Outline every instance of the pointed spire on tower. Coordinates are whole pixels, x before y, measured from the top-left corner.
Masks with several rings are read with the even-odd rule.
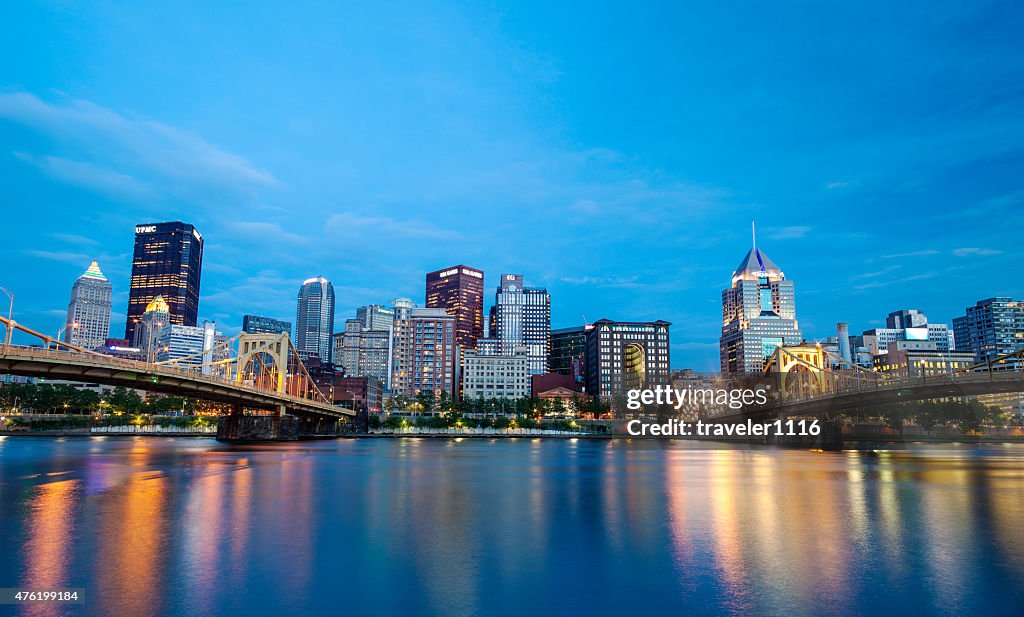
[[[756,243],[756,230],[755,221],[752,220],[751,224],[752,232],[752,248],[756,251],[757,248]]]
[[[100,269],[96,260],[93,260],[90,266],[82,276],[85,277],[106,280],[106,278]]]

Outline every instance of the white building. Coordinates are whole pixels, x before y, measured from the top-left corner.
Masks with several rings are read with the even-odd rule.
[[[161,362],[181,359],[179,363],[182,367],[203,365],[201,373],[209,374],[213,372],[211,363],[230,358],[230,349],[227,343],[227,337],[217,330],[215,322],[205,322],[198,326],[168,325],[161,329],[157,339],[156,361]]]
[[[94,260],[85,273],[80,276],[73,285],[71,296],[67,311],[64,339],[69,344],[91,350],[102,347],[109,336],[111,306],[112,286],[99,268],[98,262]]]
[[[531,383],[530,376],[530,356],[528,347],[520,346],[513,349],[510,354],[498,355],[482,355],[476,350],[467,350],[463,352],[461,365],[463,398],[467,400],[482,398],[517,399],[530,396]]]

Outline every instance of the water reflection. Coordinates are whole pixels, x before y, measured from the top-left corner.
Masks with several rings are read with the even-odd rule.
[[[753,613],[774,615],[868,613],[954,614],[968,610],[1007,615],[1024,599],[1024,516],[1024,448],[999,446],[980,449],[829,453],[749,448],[700,449],[670,442],[499,440],[361,440],[227,448],[209,440],[112,439],[98,440],[5,440],[0,471],[0,527],[5,545],[23,547],[0,562],[0,586],[85,587],[91,599],[87,615],[237,615],[336,612],[341,600],[347,612],[386,614],[634,613],[641,595],[646,613]],[[69,614],[46,608],[36,614]]]

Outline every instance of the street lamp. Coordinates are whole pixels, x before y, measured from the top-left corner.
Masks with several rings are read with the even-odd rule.
[[[73,330],[77,329],[78,325],[78,322],[73,322],[72,324],[66,325],[58,330],[56,340],[56,342],[60,342],[63,335],[69,327]]]
[[[13,309],[14,293],[0,286],[0,290],[8,296],[9,300],[9,304],[8,321],[5,325],[4,352],[6,355],[8,346],[10,345],[12,332]]]

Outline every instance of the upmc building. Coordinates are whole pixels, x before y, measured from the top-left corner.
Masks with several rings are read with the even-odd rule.
[[[159,294],[168,304],[171,324],[193,326],[197,325],[203,246],[203,238],[193,225],[179,222],[136,225],[136,231],[125,338],[133,341],[134,331],[149,303]]]

